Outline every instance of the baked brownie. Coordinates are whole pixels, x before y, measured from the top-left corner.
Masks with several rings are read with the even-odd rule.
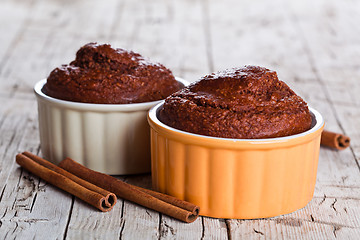
[[[47,95],[55,98],[77,102],[111,104],[121,104],[147,102],[163,99],[172,93],[180,89],[183,85],[176,81],[171,71],[160,64],[151,62],[143,58],[140,54],[122,49],[115,49],[107,44],[100,45],[96,43],[89,43],[78,50],[75,60],[69,64],[55,69],[51,72],[42,90]]]
[[[302,98],[298,96],[283,82],[278,79],[276,72],[262,67],[254,66],[246,66],[242,68],[236,68],[218,72],[203,77],[197,82],[167,97],[158,118],[167,125],[187,132],[210,136],[226,138],[248,139],[269,138],[286,136],[304,132],[310,128],[312,119],[306,103]]]

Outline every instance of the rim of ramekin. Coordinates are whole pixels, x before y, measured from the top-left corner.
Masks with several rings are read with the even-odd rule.
[[[148,120],[149,124],[154,130],[164,134],[170,139],[175,139],[182,142],[190,144],[194,144],[202,146],[206,146],[232,148],[265,148],[282,147],[291,146],[313,140],[316,137],[320,135],[324,127],[324,120],[321,114],[313,108],[309,107],[312,117],[316,122],[310,129],[302,133],[289,136],[272,138],[256,139],[242,139],[224,138],[208,136],[186,132],[169,126],[161,122],[158,118],[158,110],[164,105],[164,99],[162,101],[150,109],[148,113]]]
[[[99,111],[105,111],[103,112],[114,111],[123,111],[125,112],[130,111],[147,110],[153,106],[161,102],[162,100],[153,101],[149,102],[138,103],[124,104],[103,104],[89,103],[75,102],[54,98],[47,95],[41,91],[43,87],[47,80],[43,79],[35,84],[34,89],[35,94],[39,100],[55,105],[66,108],[78,110]],[[178,77],[174,78],[185,86],[187,86],[191,83],[186,80]]]

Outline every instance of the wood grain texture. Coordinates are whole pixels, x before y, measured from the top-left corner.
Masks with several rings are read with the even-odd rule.
[[[208,0],[180,1],[110,0],[106,1],[84,0],[65,1],[25,0],[2,0],[0,6],[0,76],[0,239],[9,239],[175,239],[357,239],[360,234],[360,112],[360,54],[359,1],[311,0],[298,1],[274,0],[270,2],[262,0],[246,1],[229,0],[223,1]],[[37,117],[37,107],[32,88],[37,81],[46,77],[54,67],[72,61],[79,46],[91,41],[104,42],[136,51],[151,59],[162,63],[173,71],[175,75],[193,81],[210,72],[247,64],[261,65],[277,71],[280,79],[284,81],[324,116],[327,130],[344,133],[352,138],[351,146],[343,152],[322,148],[320,152],[317,181],[313,200],[304,208],[290,214],[269,219],[243,220],[200,217],[192,224],[186,224],[121,199],[110,213],[102,213],[68,194],[45,183],[15,164],[15,154],[24,151],[40,153]],[[151,187],[151,179],[149,175],[121,177],[129,182],[144,187]]]

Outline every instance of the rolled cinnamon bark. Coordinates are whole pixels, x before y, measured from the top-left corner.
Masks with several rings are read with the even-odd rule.
[[[322,133],[321,140],[321,145],[329,147],[334,149],[341,150],[346,149],[350,144],[350,139],[348,136],[338,133],[336,133],[324,130]]]
[[[185,201],[179,199],[169,195],[164,194],[159,192],[153,191],[149,189],[143,188],[134,185],[130,185],[133,187],[137,188],[137,189],[153,196],[165,202],[169,203],[173,205],[191,212],[195,215],[199,215],[200,207],[192,203]]]
[[[23,152],[23,154],[39,164],[65,176],[66,177],[88,189],[98,193],[104,196],[105,198],[104,204],[108,207],[110,207],[116,204],[117,198],[115,194],[110,192],[95,185],[78,177],[50,162],[40,157],[29,152]]]
[[[162,213],[188,223],[195,221],[199,214],[199,207],[191,203],[186,202],[164,194],[159,193],[131,185],[124,182],[111,176],[89,169],[69,158],[65,158],[58,166],[70,172],[79,177],[95,184],[114,193],[119,197],[130,201]]]
[[[116,197],[114,194],[104,190],[99,190],[99,188],[90,183],[84,183],[84,180],[82,180],[68,172],[45,160],[28,152],[16,155],[16,162],[25,169],[49,183],[79,198],[104,212],[108,211],[112,209],[116,202]]]

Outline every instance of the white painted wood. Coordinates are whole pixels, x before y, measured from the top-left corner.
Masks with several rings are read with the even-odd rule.
[[[219,239],[219,240],[228,238],[228,230],[227,220],[225,219],[218,219],[206,217],[203,217],[203,227],[204,225],[203,234],[203,238],[206,239]]]
[[[159,230],[160,214],[150,209],[147,209],[127,201],[124,201],[123,213],[122,217],[124,220],[121,231],[120,238],[123,239],[157,239],[159,236]],[[139,186],[149,188],[151,187],[151,179],[150,175],[134,175],[136,176],[127,177],[125,182]]]
[[[26,171],[21,169],[15,162],[15,155],[21,151],[28,150],[37,153],[39,146],[36,112],[33,110],[36,106],[34,101],[30,101],[27,99],[19,99],[15,98],[7,104],[4,111],[6,118],[2,121],[1,128],[2,135],[1,148],[2,157],[0,163],[0,239],[15,238],[25,239],[30,238],[46,238],[48,235],[48,229],[52,229],[52,236],[55,238],[61,238],[65,232],[68,215],[62,213],[68,213],[71,205],[71,196],[64,192],[51,186],[47,185],[36,177]]]
[[[203,224],[202,219],[202,217],[198,217],[193,223],[189,224],[184,224],[184,223],[177,220],[164,215],[162,215],[159,231],[159,239],[201,239],[204,234]]]
[[[229,0],[223,1],[206,0],[186,1],[145,0],[73,1],[47,1],[43,0],[23,1],[2,0],[0,4],[0,194],[0,239],[102,239],[280,239],[357,239],[360,233],[360,129],[360,83],[360,30],[358,26],[360,5],[359,1],[312,0],[298,1],[274,0],[269,2],[264,0],[246,1]],[[53,68],[74,59],[77,48],[90,41],[104,42],[136,51],[170,68],[176,75],[192,81],[210,72],[226,68],[248,64],[262,65],[277,71],[280,78],[287,83],[312,106],[324,115],[327,129],[345,133],[352,138],[351,147],[343,151],[338,151],[322,148],[320,154],[317,182],[313,200],[304,208],[290,214],[269,219],[248,220],[200,218],[190,225],[120,199],[111,212],[102,213],[66,193],[51,186],[19,168],[14,162],[16,153],[27,150],[38,154],[39,148],[36,104],[32,88],[37,81],[46,77]],[[124,178],[130,183],[146,187],[151,187],[149,174]]]
[[[281,238],[286,239],[355,239],[359,232],[359,219],[355,218],[359,211],[358,200],[346,200],[334,198],[318,198],[316,197],[304,208],[288,215],[268,219],[250,220],[227,220],[230,230],[231,239],[260,239],[264,237],[271,239],[277,239]]]
[[[121,227],[124,221],[121,217],[122,208],[123,202],[119,201],[110,212],[103,213],[82,201],[76,198],[73,206],[70,213],[68,211],[69,217],[69,222],[66,231],[66,239],[114,239],[120,236]]]

